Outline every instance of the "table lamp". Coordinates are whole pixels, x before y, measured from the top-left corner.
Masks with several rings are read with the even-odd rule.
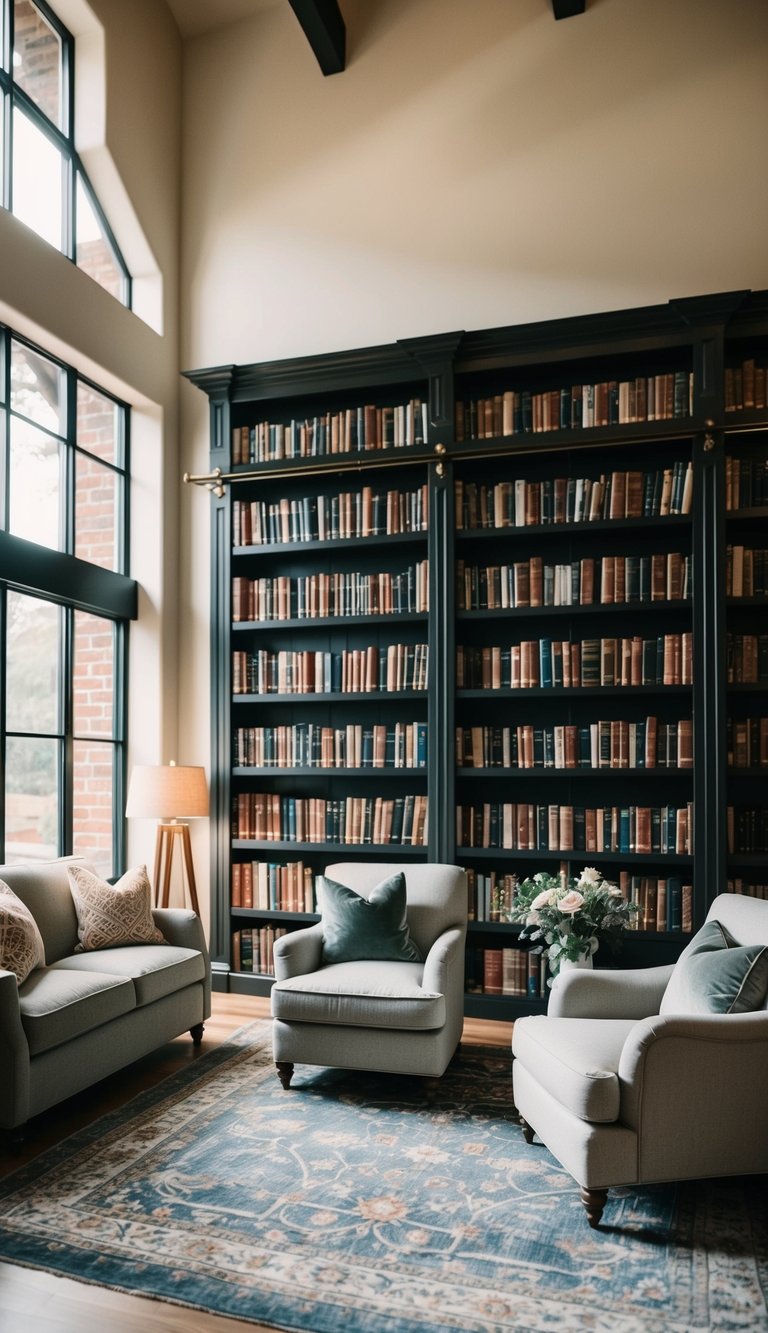
[[[208,795],[204,769],[197,766],[177,766],[173,761],[168,765],[134,766],[130,779],[125,816],[140,818],[158,818],[153,884],[156,906],[169,907],[173,854],[177,841],[181,842],[183,865],[192,909],[199,915],[199,911],[188,823],[179,821],[209,816]]]

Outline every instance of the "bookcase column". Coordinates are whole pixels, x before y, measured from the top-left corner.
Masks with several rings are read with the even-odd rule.
[[[711,430],[693,440],[694,475],[693,618],[694,708],[694,807],[695,921],[702,921],[712,898],[726,888],[726,614],[723,571],[725,560],[724,486],[725,478],[724,443],[722,433]]]
[[[455,748],[454,691],[455,667],[455,584],[453,555],[455,523],[453,468],[443,459],[431,468],[429,504],[429,602],[430,608],[428,698],[429,773],[429,860],[450,863],[454,855],[455,790],[453,757]]]

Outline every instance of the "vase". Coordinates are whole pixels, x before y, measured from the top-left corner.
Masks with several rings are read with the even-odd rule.
[[[592,956],[582,956],[575,960],[567,959],[562,959],[559,965],[559,971],[563,972],[567,970],[591,970],[593,967],[593,961]]]

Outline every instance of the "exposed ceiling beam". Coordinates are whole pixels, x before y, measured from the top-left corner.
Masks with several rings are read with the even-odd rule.
[[[555,19],[557,20],[577,15],[585,12],[586,4],[586,0],[552,0],[552,5]]]
[[[288,0],[310,44],[324,75],[329,75],[341,72],[345,69],[346,33],[344,21],[336,0]]]

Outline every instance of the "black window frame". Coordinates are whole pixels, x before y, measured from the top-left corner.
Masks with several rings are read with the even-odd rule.
[[[77,232],[77,177],[83,181],[89,200],[121,276],[121,293],[116,299],[128,309],[132,307],[132,281],[128,268],[103,209],[75,147],[74,138],[75,40],[45,0],[29,0],[56,33],[61,42],[62,115],[63,127],[56,126],[13,77],[14,0],[0,0],[0,103],[4,103],[4,113],[0,122],[0,132],[3,137],[0,179],[0,206],[13,213],[14,108],[18,107],[59,152],[62,163],[61,203],[62,207],[62,232],[60,250],[77,268],[76,246]]]

